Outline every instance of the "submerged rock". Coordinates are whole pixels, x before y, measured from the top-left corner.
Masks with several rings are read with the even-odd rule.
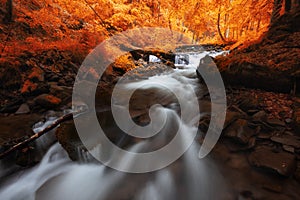
[[[276,153],[269,149],[263,148],[259,148],[254,151],[248,156],[248,160],[251,166],[266,170],[272,172],[279,174],[286,177],[292,176],[295,171],[297,166],[297,163],[294,155],[284,152],[282,152]]]
[[[95,133],[91,125],[87,123],[86,126],[85,138],[90,138],[89,142],[89,147],[86,147],[82,142],[79,136],[77,131],[73,120],[62,123],[56,130],[56,135],[57,139],[62,146],[67,152],[70,158],[75,161],[93,161],[92,157],[88,151],[101,146],[104,148],[102,145],[102,141],[97,137],[95,139]],[[111,111],[105,111],[97,113],[98,120],[101,127],[104,133],[109,140],[115,144],[122,147],[126,146],[128,143],[129,136],[121,131],[117,126],[114,121]],[[89,119],[83,119],[88,121]],[[91,159],[85,159],[89,157]],[[96,134],[101,134],[100,132]],[[103,150],[108,150],[107,148]],[[89,148],[91,149],[86,149]]]

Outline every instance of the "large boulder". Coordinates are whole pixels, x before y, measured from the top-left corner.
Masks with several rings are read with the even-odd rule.
[[[270,149],[264,148],[258,148],[249,155],[248,160],[251,165],[260,169],[266,170],[270,172],[274,172],[275,173],[283,176],[288,177],[294,174],[295,171],[297,166],[297,162],[295,156],[289,153],[283,152],[275,152]]]

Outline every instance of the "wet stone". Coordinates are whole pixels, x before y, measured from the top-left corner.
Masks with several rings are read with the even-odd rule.
[[[226,128],[225,132],[225,136],[226,136],[235,140],[242,144],[248,144],[250,138],[254,135],[255,135],[255,131],[253,129],[249,128],[248,123],[246,120],[243,119],[239,119],[234,122],[228,127]]]
[[[291,146],[296,148],[300,148],[300,137],[293,136],[289,135],[283,135],[281,136],[275,136],[271,137],[271,139],[274,143],[275,142],[285,145]]]
[[[267,119],[267,123],[274,126],[285,126],[285,122],[282,121],[278,119]]]
[[[256,141],[254,137],[251,137],[247,145],[234,142],[231,140],[227,140],[223,141],[223,142],[227,148],[230,152],[237,152],[246,151],[254,148],[256,144]]]
[[[284,150],[291,153],[295,153],[295,151],[294,147],[286,145],[284,145],[282,146]]]
[[[259,148],[254,151],[248,156],[248,160],[251,166],[271,172],[279,174],[283,176],[288,177],[292,175],[295,172],[297,164],[296,160],[294,155],[284,152],[280,152],[276,153],[269,149],[265,148]]]

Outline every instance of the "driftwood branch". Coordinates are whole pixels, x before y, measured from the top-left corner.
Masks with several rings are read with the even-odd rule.
[[[29,138],[11,147],[5,151],[0,154],[0,159],[2,159],[8,155],[15,151],[23,148],[28,144],[34,141],[38,138],[45,134],[56,127],[63,122],[73,119],[73,113],[69,113],[60,117],[51,124],[41,131],[33,135]]]

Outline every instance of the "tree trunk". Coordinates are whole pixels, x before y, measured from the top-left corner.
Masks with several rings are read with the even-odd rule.
[[[283,4],[283,0],[274,0],[274,5],[272,14],[271,19],[271,23],[270,21],[271,27],[272,25],[280,16],[280,12],[282,8]]]
[[[291,11],[291,5],[292,7],[291,2],[292,4],[291,0],[285,0],[285,13],[286,13]]]
[[[6,13],[3,20],[4,23],[8,23],[12,22],[13,18],[13,0],[7,0],[6,3]]]
[[[221,12],[221,8],[219,8],[218,16],[217,21],[217,27],[218,33],[222,41],[225,43],[227,42],[224,38],[221,32],[220,27],[220,22]]]

